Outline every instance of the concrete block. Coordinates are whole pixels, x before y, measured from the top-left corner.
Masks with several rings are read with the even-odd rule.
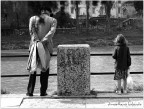
[[[58,91],[58,95],[71,96],[87,95],[90,94],[90,46],[87,44],[74,44],[70,45],[60,45],[58,46],[57,59],[57,79],[58,85],[57,89]]]

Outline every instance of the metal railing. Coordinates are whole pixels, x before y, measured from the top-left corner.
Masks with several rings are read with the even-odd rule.
[[[16,55],[9,54],[5,55],[1,55],[1,57],[28,57],[29,56],[28,53],[26,54],[22,54],[18,55],[20,54]],[[94,53],[89,54],[92,56],[112,56],[112,54],[110,53],[96,53],[98,54]],[[131,56],[142,56],[144,54],[142,53],[131,53]],[[57,56],[57,54],[55,53],[53,54],[51,55],[53,56]]]
[[[109,75],[114,74],[114,72],[91,72],[91,75]],[[28,77],[30,75],[27,74],[23,74],[25,75],[1,75],[1,77]],[[143,72],[130,72],[130,74],[143,74]],[[57,76],[56,72],[55,74],[49,74],[49,76]],[[40,76],[40,74],[36,74],[36,76]]]

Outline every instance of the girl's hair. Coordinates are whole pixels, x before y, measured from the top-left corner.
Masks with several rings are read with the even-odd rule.
[[[118,45],[116,44],[127,45],[128,43],[128,42],[125,37],[121,34],[118,34],[114,41],[115,44]]]

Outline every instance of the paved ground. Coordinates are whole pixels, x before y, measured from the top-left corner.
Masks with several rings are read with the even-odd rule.
[[[32,97],[28,97],[23,94],[10,94],[2,95],[1,98],[1,108],[100,108],[122,108],[142,108],[143,106],[143,93],[141,92],[132,92],[125,95],[118,95],[114,93],[106,92],[101,92],[97,93],[97,95],[98,96],[94,95],[82,97],[61,97],[54,95],[49,95],[44,97],[40,97],[39,94],[36,94]]]

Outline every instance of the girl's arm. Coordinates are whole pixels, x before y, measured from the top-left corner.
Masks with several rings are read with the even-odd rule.
[[[114,53],[112,55],[113,58],[116,59],[117,59],[117,50],[115,46]]]
[[[128,47],[127,52],[128,64],[128,68],[131,64],[131,60],[130,51]]]

